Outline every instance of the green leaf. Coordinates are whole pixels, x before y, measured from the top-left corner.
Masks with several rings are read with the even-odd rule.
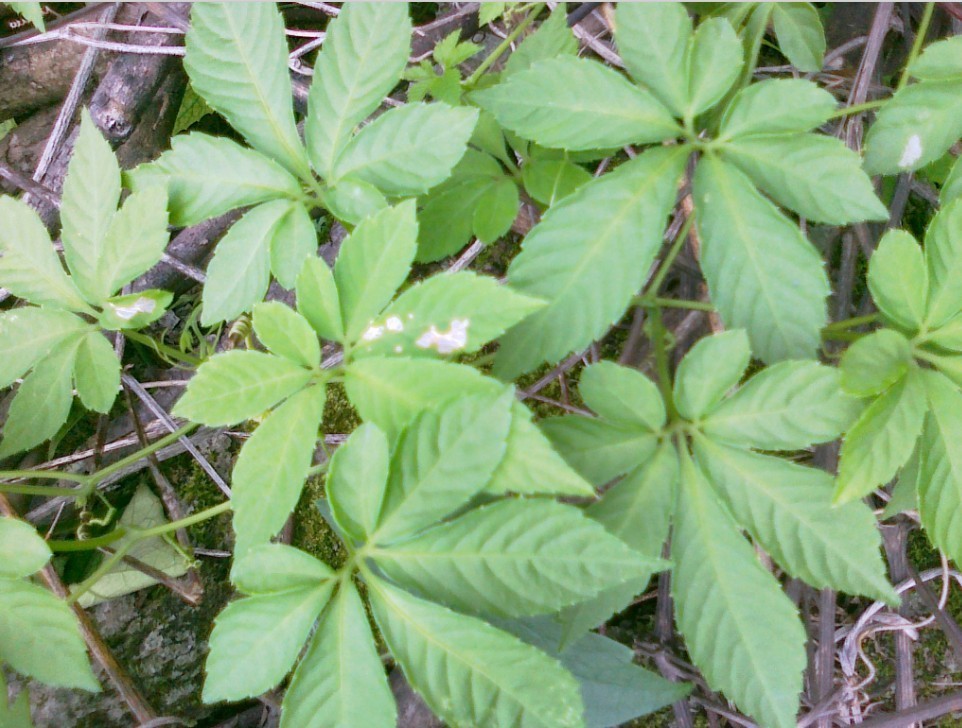
[[[726,94],[739,76],[744,61],[742,44],[728,20],[724,18],[716,17],[702,21],[694,35],[689,53],[689,87],[686,114],[693,117],[715,106]]]
[[[865,496],[894,477],[899,468],[909,459],[923,426],[926,409],[925,389],[919,370],[913,369],[871,404],[848,431],[842,444],[835,498],[836,503],[844,503]]]
[[[43,16],[44,12],[43,5],[39,2],[11,2],[7,4],[25,19],[35,26],[35,28],[42,33],[46,32],[44,17]],[[29,709],[26,716],[29,719]]]
[[[909,68],[910,75],[923,81],[933,81],[958,80],[962,75],[962,41],[957,37],[952,37],[929,44],[924,50],[913,62]]]
[[[534,158],[522,167],[522,177],[526,191],[537,201],[547,206],[553,205],[592,180],[592,175],[584,169],[564,159],[544,159]]]
[[[630,471],[651,456],[657,446],[658,436],[646,428],[631,426],[583,416],[564,416],[545,419],[540,424],[542,430],[571,466],[592,484],[602,485]]]
[[[52,557],[52,552],[45,541],[30,524],[12,517],[0,517],[0,554],[3,558],[0,562],[0,579],[10,579],[30,576],[44,567]]]
[[[380,543],[387,543],[403,535],[417,532],[456,510],[484,488],[504,454],[510,425],[513,393],[509,391],[495,398],[488,396],[464,397],[442,409],[439,414],[428,411],[419,416],[403,433],[394,450],[391,471],[376,532],[372,539]]]
[[[324,563],[301,550],[280,543],[270,543],[252,547],[242,556],[237,557],[234,562],[231,574],[231,580],[242,593],[249,595],[261,595],[274,594],[313,587],[320,583],[335,578],[335,572]]]
[[[332,341],[341,341],[345,338],[341,317],[341,311],[337,287],[331,270],[323,259],[311,256],[306,260],[298,276],[296,284],[297,310],[310,324],[319,337]]]
[[[414,103],[387,111],[359,132],[340,154],[333,168],[331,180],[354,179],[369,183],[388,195],[404,196],[421,194],[446,179],[463,154],[477,120],[477,110],[464,107],[451,107],[440,102],[432,104]]]
[[[891,329],[880,329],[856,341],[845,351],[840,362],[841,384],[845,391],[856,396],[871,396],[880,394],[900,379],[908,372],[913,360],[911,344],[903,335]]]
[[[298,202],[288,205],[288,211],[278,224],[270,242],[271,269],[278,282],[288,290],[295,288],[297,277],[307,259],[316,255],[318,247],[317,231],[306,207]]]
[[[700,161],[695,174],[693,192],[696,203],[696,220],[702,242],[701,263],[713,300],[726,326],[747,328],[754,354],[766,362],[792,358],[811,358],[820,343],[820,331],[827,319],[825,299],[830,289],[821,257],[805,238],[801,231],[758,192],[742,172],[714,156],[707,155]]]
[[[395,702],[387,681],[383,665],[377,652],[364,606],[354,585],[349,580],[341,583],[338,593],[325,611],[307,652],[296,669],[283,701],[281,728],[394,728],[397,720]]]
[[[364,541],[375,530],[382,509],[389,472],[390,460],[389,444],[384,432],[373,423],[366,423],[358,427],[332,457],[326,483],[326,492],[334,519],[343,531],[358,541]]]
[[[925,238],[925,259],[928,271],[929,294],[927,311],[925,319],[927,326],[935,327],[944,323],[962,310],[962,294],[958,286],[959,276],[962,276],[962,215],[962,201],[956,201],[946,206],[932,219]],[[920,276],[913,271],[913,281],[917,282]]]
[[[312,372],[283,359],[263,352],[235,350],[215,355],[202,364],[188,384],[185,392],[174,408],[173,415],[212,426],[230,425],[255,417],[301,389],[311,380]]]
[[[578,387],[583,400],[595,413],[606,419],[622,424],[658,431],[666,424],[665,404],[658,386],[640,371],[608,361],[603,361],[585,368],[581,375]]]
[[[749,85],[735,95],[724,116],[721,126],[721,138],[736,138],[756,134],[779,134],[807,132],[822,125],[831,117],[838,105],[834,96],[811,81],[800,79],[770,79]]]
[[[45,589],[24,581],[0,579],[0,659],[19,672],[49,685],[67,688],[77,688],[99,693],[100,687],[91,669],[86,649],[75,616],[66,603]]]
[[[567,23],[567,15],[563,7],[558,7],[553,10],[549,16],[534,33],[524,39],[507,60],[502,76],[506,77],[528,69],[536,62],[562,56],[575,56],[578,50],[578,42]]]
[[[615,37],[618,49],[626,66],[634,79],[644,85],[677,116],[682,116],[688,104],[689,75],[688,62],[692,23],[684,4],[666,3],[625,3],[617,6],[615,18]]]
[[[0,359],[0,387],[7,387],[24,374],[54,349],[58,349],[70,340],[78,339],[92,327],[74,314],[52,309],[24,306],[0,313],[0,341],[3,345],[3,355]]]
[[[237,540],[236,553],[243,553],[247,548],[267,541],[282,528],[297,504],[312,461],[325,402],[325,388],[317,384],[293,395],[270,414],[245,443],[237,459],[232,476],[232,495],[233,525]]]
[[[517,292],[549,301],[549,304],[503,336],[494,371],[506,380],[535,367],[543,361],[553,364],[572,351],[584,347],[603,334],[623,314],[632,297],[639,291],[662,241],[665,221],[676,197],[676,186],[688,156],[683,147],[650,149],[607,175],[579,189],[551,208],[526,238],[521,251],[508,268],[508,281]]]
[[[586,515],[597,521],[637,552],[651,559],[660,558],[669,533],[670,521],[676,499],[678,475],[678,459],[673,443],[667,441],[662,443],[648,461],[633,470],[586,509]],[[636,596],[644,591],[653,569],[620,585],[601,591],[598,596],[567,609],[561,614],[564,625],[563,641],[567,644],[607,620],[614,614],[624,609]]]
[[[100,134],[87,109],[82,109],[79,129],[63,186],[61,205],[62,238],[66,262],[73,275],[73,281],[91,303],[96,303],[114,291],[103,292],[104,277],[101,271],[102,263],[107,256],[104,247],[106,235],[113,219],[120,199],[121,185],[120,168],[109,144]]]
[[[310,368],[319,366],[321,355],[317,335],[306,319],[287,306],[277,301],[256,304],[253,309],[252,323],[254,331],[258,338],[272,353],[302,366]]]
[[[232,226],[218,244],[207,270],[207,279],[203,289],[203,305],[201,320],[205,326],[235,318],[250,308],[264,297],[270,281],[270,249],[284,227],[283,223],[291,208],[291,202],[276,200],[259,205],[248,212]]]
[[[921,248],[909,233],[899,230],[889,230],[881,239],[869,262],[867,281],[869,289],[876,304],[888,320],[911,331],[917,330],[925,319],[929,285],[929,278]]]
[[[749,452],[714,442],[711,438],[699,437],[694,444],[698,461],[712,483],[723,495],[734,517],[788,573],[817,588],[830,588],[897,604],[899,599],[886,578],[880,550],[881,542],[874,515],[867,505],[857,501],[837,508],[832,503],[833,477],[822,470],[801,466],[783,459]]]
[[[958,444],[962,435],[962,395],[954,384],[942,376],[932,373],[926,380],[930,410],[920,442],[920,463],[918,481],[919,513],[923,524],[932,541],[954,561],[962,560],[962,531],[959,526],[962,513],[962,461]]]
[[[600,591],[640,577],[664,566],[660,559],[640,556],[575,507],[541,499],[523,500],[510,499],[483,506],[399,544],[370,551],[373,560],[382,571],[400,585],[426,595],[461,612],[511,617],[547,614],[597,595]]]
[[[32,372],[25,377],[10,405],[3,431],[3,438],[0,442],[0,457],[27,450],[54,436],[67,419],[73,399],[72,388],[72,372],[79,340],[71,339],[61,344],[35,366]]]
[[[723,147],[721,157],[738,167],[778,203],[814,221],[837,225],[869,220],[887,220],[889,216],[886,208],[876,196],[871,181],[862,170],[860,157],[837,138],[793,132],[788,134],[762,135],[734,139]]]
[[[543,617],[513,621],[503,627],[558,660],[579,681],[585,706],[585,723],[588,728],[607,728],[628,722],[639,716],[650,713],[684,698],[690,691],[690,685],[673,683],[634,664],[634,653],[630,648],[604,636],[592,633],[586,634],[569,647],[559,650],[560,626],[553,620]]]
[[[15,700],[9,702],[7,690],[4,679],[0,675],[0,723],[7,728],[34,728],[30,710],[30,696],[28,687],[22,687]],[[24,5],[35,5],[39,7],[39,3],[24,3]]]
[[[292,103],[292,89],[287,62],[287,49],[283,20],[276,6],[268,3],[223,3],[192,5],[190,28],[186,36],[186,54],[184,65],[194,90],[237,129],[252,146],[300,176],[309,176],[307,158],[296,129]]]
[[[962,196],[962,163],[957,159],[944,181],[939,192],[939,200],[942,207],[946,206],[952,201]]]
[[[140,329],[161,318],[172,301],[173,297],[172,292],[156,289],[147,289],[132,294],[110,297],[101,302],[102,309],[97,322],[101,328],[117,331],[131,329]]]
[[[357,225],[388,206],[385,196],[375,187],[365,182],[353,180],[342,180],[339,184],[323,191],[320,199],[334,217],[350,225]]]
[[[780,362],[762,370],[706,416],[702,423],[702,430],[713,437],[733,443],[765,450],[795,450],[836,438],[853,422],[859,411],[859,402],[842,392],[839,370],[810,361]]]
[[[353,343],[393,298],[396,291],[406,278],[415,255],[418,228],[414,201],[406,201],[394,207],[384,209],[363,221],[343,243],[334,267],[334,278],[337,284],[346,338]]]
[[[260,695],[278,684],[292,667],[319,614],[329,600],[334,582],[325,582],[319,585],[270,595],[248,597],[231,603],[217,616],[210,640],[205,669],[207,674],[203,689],[203,701],[208,704],[225,700],[239,700]]]
[[[962,134],[962,80],[949,82],[912,84],[901,89],[879,110],[874,124],[869,128],[864,144],[865,168],[869,174],[894,174],[918,169],[940,158]]]
[[[515,292],[508,286],[498,284],[494,279],[463,271],[451,274],[438,274],[411,286],[365,329],[354,354],[382,355],[392,353],[409,355],[467,353],[475,352],[532,313],[543,307],[543,302]]]
[[[464,246],[472,235],[478,235],[476,222],[480,216],[487,214],[481,203],[491,204],[486,198],[497,188],[514,183],[504,172],[500,164],[491,156],[469,148],[461,161],[455,168],[450,178],[429,192],[421,201],[418,260],[422,262],[434,261],[455,253]],[[497,227],[497,237],[507,230],[513,222],[516,215],[516,209],[509,222],[496,214],[496,219],[486,219],[481,232],[492,233]]]
[[[329,23],[324,44],[315,64],[309,97],[305,136],[312,165],[322,177],[330,177],[338,157],[350,139],[356,126],[373,112],[397,83],[410,53],[411,24],[406,5],[401,3],[359,3],[346,5],[343,13]]]
[[[806,665],[805,634],[796,609],[772,575],[762,567],[753,549],[739,532],[737,524],[687,454],[682,459],[680,500],[672,543],[673,571],[672,585],[677,623],[695,665],[701,670],[712,688],[723,691],[737,706],[761,724],[775,728],[794,728],[802,684],[802,673]]]
[[[674,399],[680,415],[692,420],[700,419],[720,402],[728,391],[739,383],[751,359],[748,338],[744,330],[732,330],[701,339],[691,349],[682,360],[677,369],[674,386]]]
[[[485,243],[493,242],[508,232],[517,217],[520,203],[520,199],[518,187],[514,180],[505,178],[488,187],[480,197],[472,219],[473,229],[479,240]]]
[[[170,223],[177,226],[188,226],[239,208],[281,198],[297,199],[301,194],[300,182],[270,158],[226,138],[194,132],[171,139],[171,149],[152,162],[125,173],[125,183],[136,192],[155,185],[165,186],[169,196]]]
[[[504,14],[506,7],[506,2],[487,2],[481,4],[479,11],[479,18],[478,22],[480,26],[487,25],[500,17]]]
[[[415,597],[381,580],[369,582],[373,612],[383,636],[411,684],[441,719],[453,726],[509,725],[527,728],[583,728],[583,707],[577,682],[559,663],[536,649],[478,619],[459,614]]]
[[[77,350],[73,372],[77,393],[80,399],[87,408],[104,414],[108,413],[116,398],[120,387],[120,371],[121,365],[111,344],[100,332],[92,331],[83,337]]]
[[[807,73],[818,72],[822,68],[826,45],[826,41],[818,11],[811,3],[803,2],[776,3],[773,7],[773,22],[780,50],[798,70]]]
[[[187,573],[191,560],[161,536],[137,540],[132,532],[136,529],[146,529],[164,525],[168,523],[162,502],[145,483],[140,483],[119,521],[119,526],[131,530],[111,545],[115,549],[124,549],[127,555],[165,575],[174,579]],[[93,587],[79,596],[77,603],[84,608],[146,588],[158,583],[157,578],[122,560],[97,580]]]
[[[911,510],[917,511],[919,507],[918,503],[919,497],[919,477],[920,465],[919,444],[925,436],[925,430],[923,427],[923,435],[909,460],[900,471],[896,482],[892,489],[890,498],[880,516],[880,520],[886,520],[906,511]]]
[[[4,195],[0,201],[0,285],[16,296],[32,303],[86,312],[90,311],[80,293],[66,274],[55,252],[48,233],[36,212],[25,203]]]
[[[936,346],[948,349],[955,353],[962,352],[962,315],[956,315],[934,330],[929,333],[926,337],[926,341]]]
[[[93,292],[98,303],[109,297],[126,284],[153,267],[161,258],[169,240],[166,193],[162,188],[154,187],[131,194],[113,218],[104,238],[100,259],[96,260],[96,282]]]
[[[472,97],[481,107],[492,113],[502,126],[544,146],[575,150],[589,150],[622,146],[633,143],[653,143],[676,137],[681,131],[668,110],[649,92],[635,86],[616,71],[592,60],[566,56],[536,62],[528,69],[512,75],[494,87],[474,93]]]

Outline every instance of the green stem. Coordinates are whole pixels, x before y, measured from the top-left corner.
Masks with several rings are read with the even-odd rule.
[[[895,91],[901,90],[907,84],[909,77],[909,69],[920,54],[923,45],[934,13],[935,6],[935,2],[928,2],[925,7],[922,18],[916,32],[916,35],[902,74]]]
[[[65,600],[67,604],[73,604],[85,593],[91,589],[97,582],[120,562],[128,552],[134,542],[125,543],[99,565],[93,574],[78,585],[71,592]]]
[[[648,287],[644,297],[649,297],[656,296],[665,280],[672,265],[684,246],[694,221],[693,213],[686,218],[677,236]]]
[[[194,367],[198,366],[203,363],[203,360],[157,341],[151,337],[135,331],[124,330],[122,332],[127,339],[151,348],[156,352],[164,355],[181,363]]]
[[[52,551],[57,552],[73,552],[91,550],[110,545],[119,540],[129,533],[125,526],[118,526],[108,533],[93,538],[78,540],[51,540],[47,542]]]
[[[121,470],[127,466],[138,461],[187,435],[199,425],[192,423],[186,425],[171,433],[159,439],[126,457],[119,460],[88,476],[90,483],[98,483],[110,475]]]
[[[0,484],[0,493],[4,493],[24,495],[53,497],[60,496],[69,497],[78,495],[83,496],[88,494],[88,489],[82,486],[75,488],[29,485]]]
[[[660,309],[656,307],[651,313],[652,331],[652,337],[654,345],[655,360],[660,389],[665,403],[668,414],[669,422],[674,422],[680,418],[676,408],[673,397],[673,390],[668,360],[668,354],[665,344],[666,330],[663,323]]]
[[[545,3],[535,3],[530,9],[527,15],[481,63],[475,71],[463,84],[466,89],[473,89],[485,72],[509,49],[511,45],[535,19],[544,7]]]
[[[8,470],[4,471],[0,471],[0,480],[27,479],[40,479],[69,480],[81,483],[86,483],[90,476],[86,475],[56,471],[30,470]]]
[[[225,501],[217,505],[178,520],[147,529],[139,530],[136,532],[138,540],[167,534],[205,521],[230,511],[231,507],[231,501]]]
[[[843,107],[835,111],[829,118],[834,119],[852,115],[875,109],[887,103],[888,99],[876,99],[857,104]]]
[[[822,330],[824,332],[842,331],[859,326],[873,323],[879,319],[879,313],[874,313],[843,320],[826,325]]]
[[[663,307],[695,310],[711,312],[715,311],[715,307],[711,303],[700,301],[673,299],[654,296],[639,296],[633,299],[633,304],[647,308],[656,308]]]

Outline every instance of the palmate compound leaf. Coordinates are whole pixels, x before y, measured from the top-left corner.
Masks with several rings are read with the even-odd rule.
[[[506,388],[496,380],[483,376],[473,367],[429,359],[393,358],[372,358],[352,362],[345,372],[345,384],[349,397],[363,419],[375,423],[391,437],[396,437],[402,427],[424,410],[437,409],[458,398],[478,394],[495,397]],[[512,403],[511,423],[505,455],[492,476],[487,488],[488,493],[548,494],[589,496],[595,493],[590,485],[567,464],[532,421],[532,413],[522,402]]]
[[[649,558],[659,558],[668,535],[672,513],[676,502],[678,463],[676,452],[670,441],[663,441],[652,456],[609,489],[586,509],[586,515],[602,524],[606,530],[622,540],[637,552]],[[654,569],[621,584],[604,590],[596,597],[564,610],[562,614],[564,644],[569,644],[628,606],[635,597],[644,591]]]
[[[0,457],[27,450],[52,437],[67,420],[73,399],[72,388],[72,376],[79,338],[69,338],[51,351],[49,356],[40,361],[24,379],[10,405],[0,441]]]
[[[609,361],[602,361],[585,368],[582,372],[578,386],[580,394],[587,405],[599,416],[622,424],[638,426],[654,431],[661,429],[666,423],[666,413],[663,398],[656,384],[638,370],[617,365]]]
[[[357,541],[363,541],[375,530],[383,503],[390,468],[390,450],[387,438],[382,430],[372,423],[368,422],[361,425],[352,433],[345,444],[338,448],[331,460],[326,483],[326,493],[334,519],[343,531]]]
[[[693,183],[697,226],[702,239],[701,265],[715,303],[727,327],[746,327],[755,354],[768,363],[791,358],[811,358],[820,342],[820,331],[827,317],[825,300],[830,290],[822,259],[798,228],[757,191],[749,179],[739,170],[710,153],[699,161]]]
[[[384,667],[378,654],[363,603],[354,585],[347,579],[341,582],[338,592],[325,611],[305,655],[296,668],[282,705],[281,728],[394,728],[397,719],[395,702],[386,678]]]
[[[344,179],[360,180],[372,185],[387,195],[404,196],[421,194],[445,180],[464,153],[478,118],[478,110],[465,107],[453,107],[440,102],[431,104],[412,103],[405,106],[388,110],[356,135],[339,156],[332,172],[332,182]]]
[[[334,276],[337,286],[346,338],[354,342],[390,301],[407,276],[416,251],[418,229],[415,201],[406,201],[394,207],[386,208],[365,219],[343,242],[334,267]]]
[[[411,25],[406,3],[347,3],[343,12],[329,24],[325,41],[314,67],[314,75],[310,90],[305,135],[312,166],[323,177],[330,177],[340,154],[348,143],[356,127],[375,110],[396,84],[406,64],[410,51]]]
[[[551,208],[522,244],[522,251],[510,264],[507,280],[520,293],[549,301],[547,305],[505,334],[495,362],[495,373],[507,380],[544,362],[553,363],[602,335],[623,313],[633,296],[639,291],[661,243],[666,218],[675,200],[676,186],[689,153],[684,148],[668,147],[647,150],[610,174],[584,186]]]
[[[334,581],[325,581],[318,584],[284,592],[243,598],[229,604],[217,617],[209,641],[210,650],[205,665],[207,675],[202,693],[205,704],[225,700],[240,700],[262,694],[277,685],[290,670],[302,648],[318,616],[330,598],[334,585]]]
[[[311,380],[312,372],[286,360],[263,352],[234,350],[214,356],[201,365],[173,410],[174,415],[212,426],[230,425],[258,416],[281,401],[302,389]]]
[[[37,305],[48,305],[53,308],[90,312],[77,288],[66,274],[55,252],[48,233],[37,213],[25,203],[3,195],[0,199],[0,276],[0,285],[14,295]]]
[[[728,20],[720,17],[705,19],[699,25],[693,37],[688,59],[689,85],[686,115],[693,117],[715,106],[725,95],[739,76],[744,61],[742,44]]]
[[[409,356],[473,353],[545,305],[543,301],[515,292],[509,285],[500,285],[492,278],[463,271],[450,274],[437,274],[408,288],[366,328],[353,352],[354,356],[402,354]]]
[[[875,194],[871,181],[862,170],[860,157],[840,140],[822,135],[791,133],[783,134],[762,134],[732,139],[721,149],[721,157],[737,166],[778,203],[813,221],[837,225],[868,220],[888,220],[888,211]]]
[[[91,669],[86,649],[76,618],[68,605],[46,589],[22,580],[0,579],[0,660],[19,672],[49,685],[67,688],[78,688],[99,693],[100,687]]]
[[[232,474],[233,488],[232,497],[233,525],[237,540],[236,553],[243,553],[247,548],[267,541],[283,527],[298,501],[311,464],[325,403],[325,389],[321,384],[298,391],[274,410],[258,427],[242,448]]]
[[[830,588],[898,604],[899,599],[886,579],[880,551],[881,542],[873,512],[864,504],[856,501],[837,508],[832,503],[832,476],[825,471],[801,466],[783,459],[754,453],[717,442],[706,436],[695,440],[695,452],[698,462],[714,486],[719,490],[735,518],[789,574],[817,588]]]
[[[843,354],[839,367],[841,374],[841,385],[846,392],[858,396],[870,396],[880,394],[904,376],[912,364],[912,346],[903,334],[891,329],[879,329],[853,343]]]
[[[85,335],[78,346],[73,373],[77,395],[87,408],[102,413],[108,413],[116,398],[120,388],[121,364],[113,347],[108,340],[101,332],[91,331]]]
[[[922,250],[911,234],[900,230],[890,230],[881,239],[869,262],[867,283],[873,299],[885,318],[908,331],[916,331],[925,319],[929,289],[929,278]]]
[[[689,76],[689,47],[692,34],[692,22],[683,4],[665,3],[625,3],[617,6],[615,17],[615,37],[618,49],[633,79],[643,84],[679,118],[683,115],[688,102]]]
[[[514,726],[518,728],[584,728],[583,705],[577,681],[556,661],[535,648],[477,618],[466,616],[418,598],[378,578],[368,580],[373,613],[383,636],[410,683],[434,712],[453,728],[468,728],[472,726]]]
[[[317,335],[306,319],[281,302],[272,301],[254,305],[252,320],[254,331],[258,338],[272,353],[302,366],[310,368],[320,366],[321,354]]]
[[[563,55],[575,55],[578,50],[578,41],[567,24],[567,16],[563,8],[556,8],[535,32],[525,38],[511,54],[506,62],[503,74],[508,76],[527,69],[535,62]]]
[[[171,225],[189,226],[236,209],[276,199],[297,199],[302,195],[299,181],[272,159],[226,138],[194,132],[171,139],[171,148],[155,160],[124,173],[125,184],[136,192],[157,185],[165,186],[168,192]]]
[[[842,444],[834,502],[841,504],[865,496],[894,477],[899,469],[909,458],[922,430],[927,408],[925,388],[922,371],[913,365],[905,375],[870,404],[848,430]]]
[[[954,201],[945,206],[933,219],[926,233],[924,254],[928,272],[929,296],[925,320],[928,327],[932,328],[940,326],[962,311],[962,293],[959,289],[958,279],[962,272],[962,201]]]
[[[959,523],[962,516],[962,461],[958,444],[962,435],[962,395],[955,384],[940,374],[926,371],[925,383],[930,411],[926,418],[919,449],[918,506],[923,526],[933,542],[956,562],[962,561],[962,528]]]
[[[283,20],[276,6],[269,3],[242,3],[218,2],[192,5],[190,28],[186,36],[186,54],[184,65],[194,90],[237,129],[253,147],[277,161],[291,171],[305,177],[310,175],[306,153],[300,141],[295,124]]]
[[[0,517],[0,567],[0,579],[12,579],[30,576],[45,566],[52,556],[52,552],[45,541],[38,534],[34,528],[25,522],[15,518]]]
[[[474,93],[473,97],[482,108],[492,113],[503,127],[547,147],[575,150],[590,150],[621,146],[633,143],[653,143],[676,137],[681,129],[668,110],[649,92],[634,85],[618,72],[592,60],[567,56],[535,62],[529,69],[512,75],[494,87]]]
[[[834,439],[852,423],[860,411],[860,404],[841,390],[839,370],[808,361],[792,361],[775,364],[757,373],[727,399],[705,415],[701,424],[703,431],[713,437],[736,444],[768,450],[793,450]]]
[[[734,519],[690,456],[685,452],[681,457],[680,494],[672,543],[672,586],[677,624],[695,665],[702,671],[711,687],[720,690],[742,710],[763,725],[775,728],[794,728],[802,684],[802,673],[807,662],[805,650],[806,636],[796,609],[773,576],[762,567],[754,550],[741,533]]]
[[[813,73],[819,71],[823,64],[826,45],[826,39],[818,11],[813,4],[805,2],[787,2],[773,5],[772,17],[780,51],[802,72]]]
[[[484,489],[505,453],[512,416],[513,393],[509,390],[497,396],[463,397],[444,406],[437,414],[427,411],[417,418],[403,432],[394,448],[391,470],[377,527],[370,540],[382,544],[419,531],[455,511]]]
[[[599,418],[590,418],[579,416],[563,416],[544,419],[540,424],[540,428],[569,464],[590,483],[600,486],[632,470],[645,461],[656,449],[659,436],[646,428],[626,425]]]
[[[728,107],[721,123],[720,139],[761,134],[803,133],[819,127],[829,119],[837,107],[837,102],[832,94],[810,81],[799,79],[770,79],[749,85],[737,93]]]
[[[952,37],[933,43],[926,47],[920,56],[915,59],[909,69],[912,77],[925,81],[948,80],[962,78],[962,43],[958,37]]]
[[[74,314],[54,309],[29,306],[24,306],[0,313],[0,339],[3,343],[3,355],[0,359],[0,387],[7,387],[27,372],[41,359],[70,339],[78,339],[91,329],[90,325]]]
[[[721,401],[727,392],[737,385],[749,364],[751,357],[748,338],[744,330],[732,330],[704,338],[697,342],[680,362],[676,375],[673,394],[679,413],[687,419],[696,420],[700,418]]]
[[[343,341],[344,331],[341,315],[339,296],[331,269],[323,259],[313,256],[306,259],[296,281],[297,312],[308,320],[318,336],[331,341]]]
[[[639,579],[667,565],[658,558],[638,554],[577,508],[543,499],[509,499],[478,507],[451,521],[435,527],[410,540],[368,551],[380,570],[399,584],[461,612],[502,617],[516,617],[553,613],[565,607],[595,597],[602,590]]]

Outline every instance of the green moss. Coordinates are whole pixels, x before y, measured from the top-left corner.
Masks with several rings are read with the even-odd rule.
[[[343,565],[347,556],[346,549],[319,511],[316,504],[318,500],[324,497],[324,479],[320,477],[308,479],[294,515],[294,529],[292,543],[297,547],[311,554],[333,568],[338,569]]]
[[[326,401],[323,418],[323,431],[328,434],[348,434],[361,424],[361,420],[347,396],[342,383],[332,383],[327,386]]]

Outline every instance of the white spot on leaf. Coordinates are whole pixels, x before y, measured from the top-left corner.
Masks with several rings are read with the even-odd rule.
[[[470,321],[466,319],[452,319],[449,330],[441,332],[433,325],[414,342],[418,347],[424,349],[436,348],[440,354],[448,354],[464,348],[467,342],[467,332]]]
[[[361,337],[363,341],[374,341],[382,337],[385,330],[383,326],[375,326],[371,325],[365,330]]]
[[[395,316],[391,316],[386,319],[385,324],[387,331],[394,332],[400,332],[404,330],[404,325],[402,321],[399,317]]]
[[[919,134],[914,134],[909,137],[898,164],[902,168],[908,168],[915,164],[922,156],[923,150]]]
[[[394,347],[394,352],[399,354],[403,352],[403,347],[399,345],[398,345]]]
[[[110,304],[118,318],[125,320],[131,320],[139,313],[150,314],[156,309],[156,301],[146,297],[140,297],[131,304],[126,306],[119,306],[114,304]]]

